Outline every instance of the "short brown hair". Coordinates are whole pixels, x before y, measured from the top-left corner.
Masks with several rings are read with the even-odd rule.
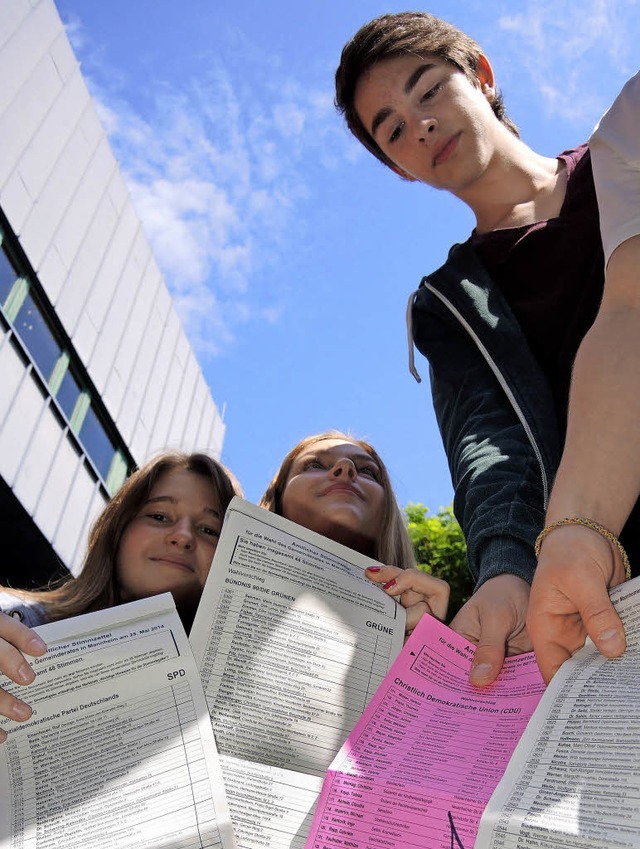
[[[317,442],[334,439],[342,439],[363,449],[378,464],[380,471],[380,483],[384,492],[383,514],[376,536],[373,558],[384,564],[405,568],[415,567],[416,563],[405,521],[396,500],[391,481],[385,465],[373,447],[368,443],[337,430],[332,430],[304,438],[286,455],[277,472],[261,499],[258,505],[279,515],[283,515],[282,499],[292,466],[297,457],[309,447]]]
[[[364,25],[343,48],[340,62],[335,75],[336,94],[335,106],[344,117],[350,130],[367,149],[382,162],[390,167],[394,166],[365,128],[354,106],[356,88],[359,81],[374,65],[383,60],[406,55],[423,56],[430,53],[454,65],[476,85],[478,61],[483,52],[479,44],[453,25],[426,12],[403,12],[380,16]],[[519,137],[518,127],[507,117],[501,94],[497,91],[491,105],[496,117],[515,135]]]

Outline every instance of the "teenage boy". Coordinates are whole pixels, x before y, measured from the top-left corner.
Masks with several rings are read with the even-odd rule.
[[[516,654],[531,648],[526,622],[529,590],[536,564],[533,544],[544,526],[550,488],[559,465],[567,427],[569,388],[576,351],[597,316],[604,285],[604,262],[589,151],[585,145],[552,159],[538,154],[521,141],[516,128],[506,116],[491,66],[477,43],[456,28],[426,13],[413,12],[381,16],[363,27],[345,47],[336,76],[336,101],[354,135],[379,159],[403,178],[450,191],[472,209],[477,225],[468,242],[453,247],[446,265],[422,281],[410,312],[415,345],[429,359],[434,405],[453,477],[456,513],[466,535],[470,568],[477,582],[474,594],[451,625],[478,645],[470,681],[488,685],[499,672],[506,652]],[[540,595],[531,627],[542,672],[548,680],[558,666],[558,645],[567,654],[574,650],[583,619],[604,654],[617,655],[625,649],[619,623],[601,628],[588,615],[604,609],[600,590],[625,578],[621,560],[601,534],[607,527],[595,508],[593,513],[568,512],[552,520],[588,516],[589,525],[562,524],[544,542],[545,575],[555,576],[562,563],[552,549],[579,537],[583,550],[603,546],[598,559],[607,561],[607,577],[588,578],[577,602],[560,587],[561,598]],[[640,547],[638,516],[632,513],[624,532],[633,560]],[[635,492],[611,524],[619,532],[640,490],[640,470]],[[569,469],[565,496],[557,499],[558,510],[571,502],[577,480]],[[588,608],[591,589],[599,598],[600,609]],[[546,636],[544,624],[552,614],[555,627]],[[576,449],[583,468],[584,445]]]

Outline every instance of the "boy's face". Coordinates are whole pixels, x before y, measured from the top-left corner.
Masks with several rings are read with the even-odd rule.
[[[490,164],[495,148],[498,128],[504,129],[492,111],[491,102],[495,95],[493,74],[487,60],[482,56],[478,68],[477,86],[452,64],[432,55],[420,56],[402,56],[384,60],[373,66],[358,82],[355,94],[355,108],[366,129],[382,150],[396,166],[397,173],[406,178],[423,182],[434,187],[448,190],[463,198]]]

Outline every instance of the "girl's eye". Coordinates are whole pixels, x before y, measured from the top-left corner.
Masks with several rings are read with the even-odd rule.
[[[220,535],[220,531],[214,528],[207,526],[201,526],[200,531],[206,536],[217,539]]]
[[[311,458],[304,463],[304,470],[315,469],[324,469],[324,467],[320,461],[315,458]]]
[[[359,475],[365,475],[370,477],[377,482],[379,479],[379,472],[377,468],[370,466],[365,466],[358,470]]]
[[[393,130],[389,138],[389,143],[393,143],[398,140],[405,126],[405,122],[400,122]]]
[[[153,512],[154,513],[146,513],[147,517],[151,519],[160,523],[168,522],[168,518],[165,514]]]

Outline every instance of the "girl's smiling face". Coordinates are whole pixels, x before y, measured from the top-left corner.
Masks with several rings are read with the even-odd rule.
[[[195,612],[217,545],[223,517],[217,494],[211,482],[199,474],[182,469],[175,469],[162,475],[152,489],[146,502],[124,531],[118,552],[116,568],[116,577],[121,600],[129,601],[169,591],[173,594],[179,612],[188,619]]]
[[[282,497],[282,512],[285,517],[307,528],[368,555],[373,551],[382,518],[385,494],[380,479],[380,469],[376,461],[360,446],[342,439],[322,439],[306,447],[294,460],[286,482]]]

